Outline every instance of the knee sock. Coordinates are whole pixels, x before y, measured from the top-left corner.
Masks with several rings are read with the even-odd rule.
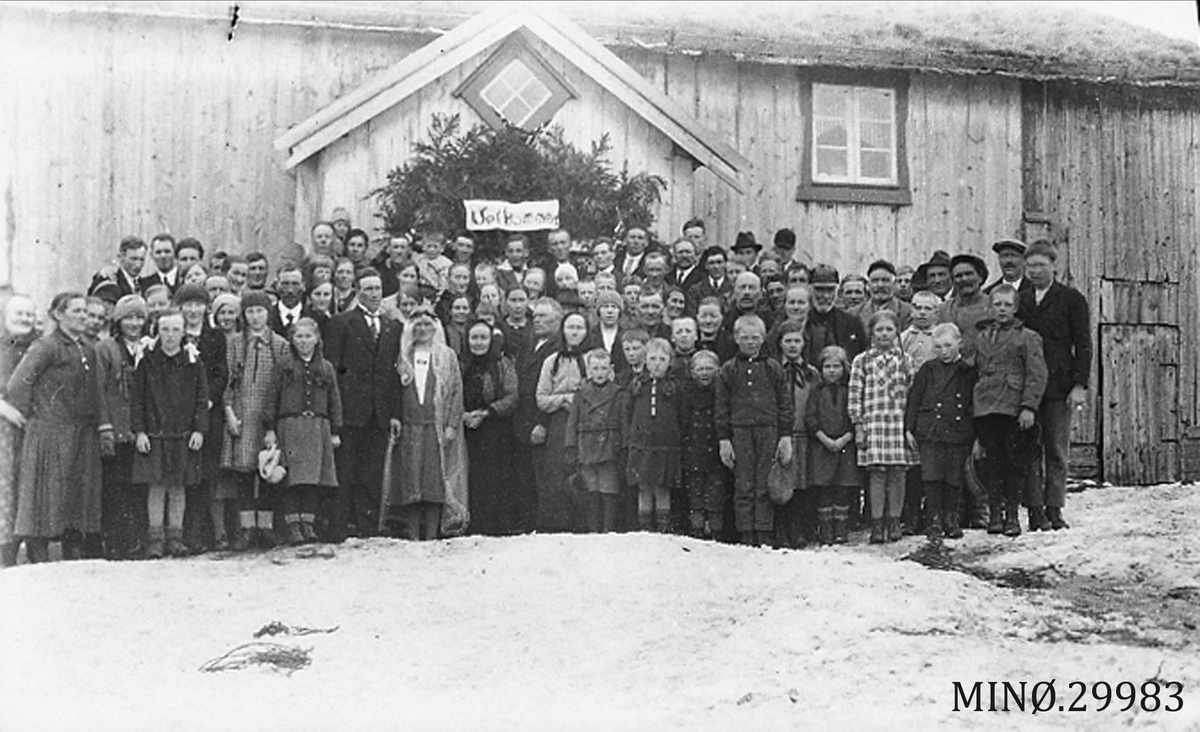
[[[186,492],[184,486],[172,486],[166,489],[168,502],[167,507],[167,526],[172,529],[182,529],[184,517],[186,509]]]
[[[872,468],[869,472],[870,510],[871,518],[874,520],[882,519],[884,514],[886,504],[887,492],[887,476],[884,470]]]
[[[887,512],[888,518],[896,519],[901,516],[905,497],[905,469],[901,467],[890,467],[886,470]]]
[[[164,519],[167,497],[167,487],[158,485],[153,485],[149,487],[147,495],[147,506],[149,525],[150,530],[161,530],[164,525]]]

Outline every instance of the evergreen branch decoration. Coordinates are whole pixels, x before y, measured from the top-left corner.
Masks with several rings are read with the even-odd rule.
[[[465,219],[464,198],[516,201],[559,199],[561,225],[579,240],[616,235],[632,224],[650,227],[667,185],[665,178],[643,172],[631,173],[627,163],[617,172],[609,158],[613,146],[607,132],[582,151],[566,140],[560,125],[528,131],[510,126],[497,131],[479,124],[464,132],[460,115],[434,115],[424,140],[415,143],[411,159],[388,173],[386,183],[371,192],[386,230],[394,235],[429,226],[450,232],[463,227]],[[499,252],[501,235],[479,237],[482,251],[491,254]],[[536,243],[545,237],[534,237]]]

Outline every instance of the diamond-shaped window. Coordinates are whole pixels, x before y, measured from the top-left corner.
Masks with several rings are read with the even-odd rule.
[[[492,127],[499,128],[506,124],[529,130],[537,128],[549,121],[565,102],[577,96],[568,83],[545,62],[521,35],[513,35],[461,85],[454,95],[462,97]]]

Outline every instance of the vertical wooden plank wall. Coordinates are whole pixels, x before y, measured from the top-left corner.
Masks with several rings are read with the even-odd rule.
[[[359,84],[370,74],[390,66],[426,41],[401,34],[242,24],[232,42],[227,41],[227,23],[93,12],[49,15],[36,9],[0,8],[0,46],[6,102],[0,117],[0,242],[6,254],[0,269],[0,285],[28,291],[44,304],[56,290],[85,286],[91,273],[114,256],[120,237],[135,233],[147,239],[160,231],[197,236],[207,247],[241,251],[261,250],[274,257],[291,243],[295,226],[296,183],[271,145],[277,134]]]

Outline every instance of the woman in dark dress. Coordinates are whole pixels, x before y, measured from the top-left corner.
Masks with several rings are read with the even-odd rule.
[[[213,486],[218,477],[225,429],[223,397],[228,380],[227,339],[224,333],[211,325],[207,316],[210,302],[209,295],[203,287],[186,283],[174,296],[175,305],[182,311],[185,321],[184,349],[195,349],[204,365],[208,392],[208,428],[202,451],[201,483],[186,488],[186,509],[184,523],[184,542],[193,552],[204,552],[211,546],[221,551],[228,547],[226,527],[213,525],[210,508]]]
[[[467,328],[467,350],[463,357],[463,384],[464,420],[468,457],[468,494],[474,534],[504,535],[516,530],[506,492],[511,488],[512,440],[511,418],[518,400],[516,371],[511,360],[502,354],[499,341],[494,336],[493,327],[486,322],[478,319]]]
[[[102,401],[94,347],[84,338],[87,316],[85,295],[72,292],[56,295],[51,306],[51,316],[56,322],[55,330],[32,344],[8,383],[8,401],[27,418],[18,479],[18,507],[16,531],[25,541],[30,562],[48,561],[48,543],[61,536],[64,559],[80,558],[86,533],[99,535],[101,492],[101,430],[107,432],[106,441],[113,439]]]
[[[6,401],[8,380],[31,344],[42,335],[35,329],[36,317],[35,304],[28,296],[13,294],[4,306],[4,328],[0,338],[0,568],[15,565],[19,544],[15,530],[17,502],[16,486],[17,466],[21,451],[22,429],[25,421],[23,415]]]
[[[582,530],[584,526],[580,493],[572,483],[573,466],[568,461],[566,446],[566,431],[570,410],[575,394],[582,385],[586,374],[582,356],[588,340],[587,318],[579,313],[570,313],[562,319],[559,336],[560,348],[543,362],[537,386],[536,401],[545,423],[545,439],[540,460],[540,470],[537,481],[538,499],[538,527],[540,531],[568,532]]]

